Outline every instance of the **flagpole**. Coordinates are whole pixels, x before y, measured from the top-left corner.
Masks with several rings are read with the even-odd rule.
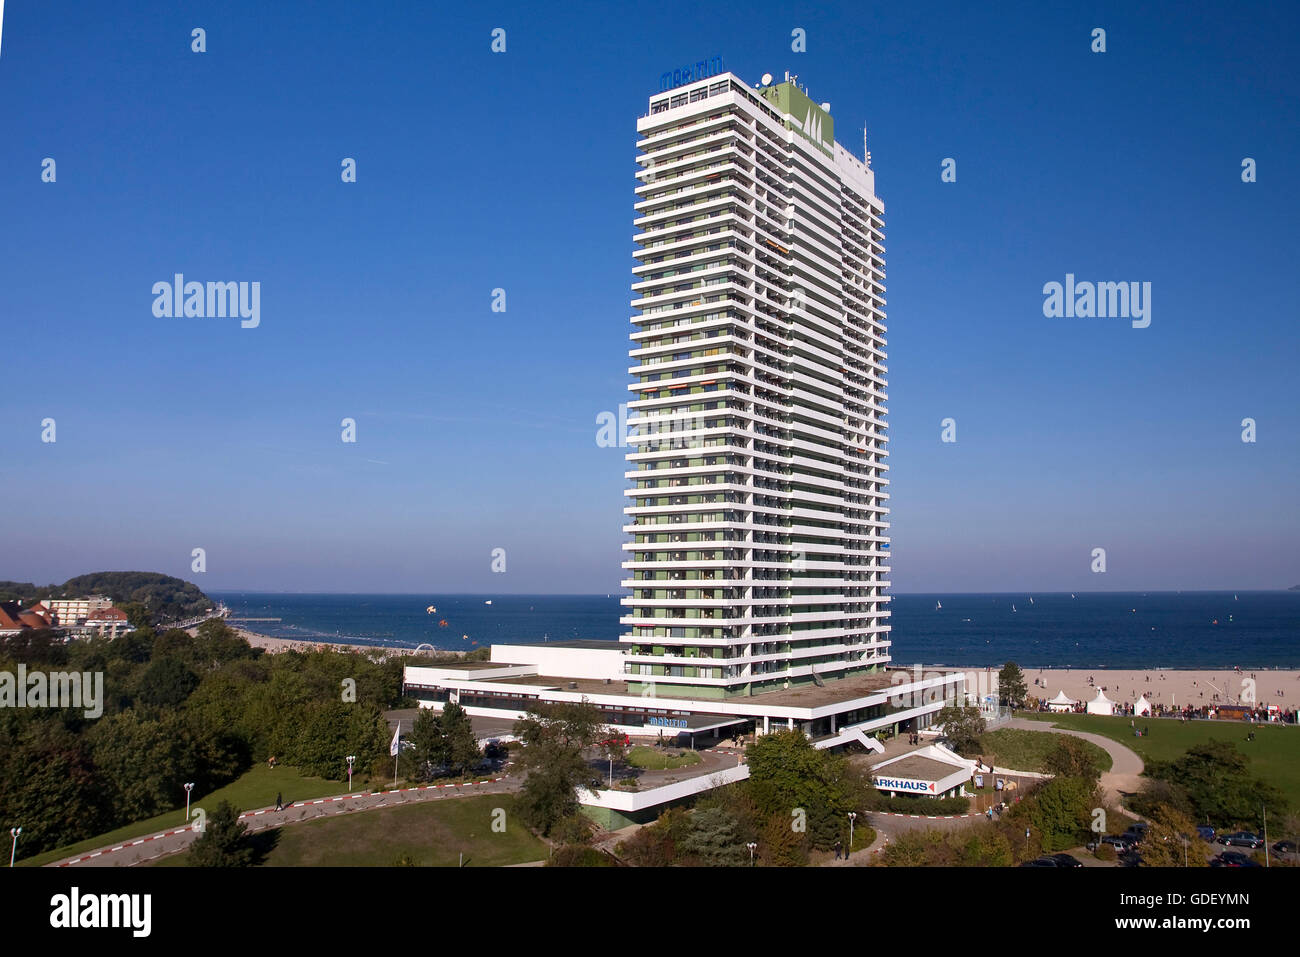
[[[399,720],[395,736],[395,742],[396,748],[394,751],[394,782],[393,787],[397,788],[398,757],[400,753],[400,718]]]

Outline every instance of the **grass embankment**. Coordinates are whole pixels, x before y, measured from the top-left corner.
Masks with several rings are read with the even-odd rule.
[[[1178,758],[1191,747],[1218,739],[1232,742],[1249,760],[1251,773],[1280,789],[1293,799],[1300,798],[1300,730],[1295,727],[1234,721],[1193,720],[1185,723],[1172,719],[1136,719],[1137,727],[1150,732],[1136,738],[1128,717],[1068,714],[1064,715],[1023,715],[1029,718],[1052,723],[1060,727],[1105,735],[1133,750],[1145,760],[1170,761]],[[1256,740],[1247,742],[1246,737],[1252,730]]]
[[[343,866],[347,867],[390,866],[406,856],[418,866],[458,867],[463,852],[465,867],[506,866],[548,859],[549,847],[525,827],[514,812],[514,798],[503,793],[478,796],[437,799],[403,806],[336,815],[259,833],[258,838],[274,843],[262,866]],[[187,852],[159,860],[156,866],[186,866]],[[503,822],[500,832],[493,829],[494,820]]]
[[[700,763],[703,759],[698,753],[691,751],[676,753],[661,751],[651,747],[637,746],[632,748],[627,757],[626,763],[631,766],[647,770],[669,770]]]
[[[293,768],[280,766],[273,769],[260,763],[229,784],[207,795],[193,795],[190,808],[201,807],[210,813],[221,800],[228,801],[243,811],[274,805],[278,792],[286,803],[350,793],[346,783],[301,775]],[[39,866],[71,856],[185,825],[185,810],[183,802],[172,811],[147,820],[136,822],[97,836],[17,862],[19,866]],[[354,779],[355,791],[363,790],[360,779]]]
[[[1049,754],[1059,746],[1061,737],[1051,732],[1014,729],[1001,729],[983,734],[980,740],[981,752],[986,762],[990,761],[997,767],[1015,770],[1045,773],[1047,769],[1046,761]],[[1109,771],[1112,766],[1112,758],[1104,749],[1091,742],[1077,739],[1092,756],[1101,772]]]

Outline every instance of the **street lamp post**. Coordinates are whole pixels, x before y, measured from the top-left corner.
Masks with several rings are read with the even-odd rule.
[[[854,839],[854,827],[857,813],[852,811],[847,813],[850,823],[850,840],[848,849],[851,854],[853,849]]]
[[[348,767],[349,791],[352,789],[353,771],[353,766],[355,759],[355,755],[347,755],[346,759]]]
[[[13,868],[16,854],[16,845],[18,837],[22,833],[22,828],[20,827],[11,827],[10,832],[13,840],[11,850],[11,856],[10,867]]]
[[[1263,817],[1263,835],[1266,863],[1266,867],[1271,866],[1269,852],[1267,829],[1267,814],[1266,805],[1261,805]]]
[[[190,782],[183,785],[186,795],[186,805],[185,820],[188,824],[190,817],[190,801],[192,788],[196,785],[192,782]]]
[[[757,847],[757,843],[752,842],[745,844],[749,851],[751,860],[751,866],[755,865],[754,864],[754,854]]]

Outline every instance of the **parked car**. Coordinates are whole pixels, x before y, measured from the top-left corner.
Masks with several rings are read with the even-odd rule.
[[[1210,861],[1210,866],[1215,867],[1257,867],[1261,865],[1247,854],[1236,851],[1225,851]]]
[[[1199,837],[1205,841],[1211,843],[1215,841],[1216,832],[1213,827],[1206,825],[1199,825],[1196,829]]]
[[[1122,854],[1127,852],[1132,849],[1132,841],[1127,839],[1127,837],[1113,833],[1109,833],[1099,841],[1089,841],[1084,845],[1089,850],[1096,850],[1099,845],[1104,844],[1108,844],[1115,849],[1115,853]]]
[[[1056,867],[1060,866],[1053,856],[1043,856],[1030,861],[1023,862],[1020,867]]]
[[[1050,856],[1058,867],[1080,867],[1085,866],[1078,859],[1067,853],[1057,853]]]
[[[1149,823],[1143,822],[1136,822],[1127,829],[1123,835],[1131,844],[1137,844],[1144,838],[1150,827]]]
[[[1255,849],[1264,847],[1264,842],[1262,838],[1251,832],[1239,831],[1223,835],[1218,838],[1218,842],[1223,845],[1245,847]]]
[[[1276,842],[1272,847],[1273,851],[1280,854],[1292,854],[1297,852],[1298,848],[1297,842],[1293,840],[1281,840]]]

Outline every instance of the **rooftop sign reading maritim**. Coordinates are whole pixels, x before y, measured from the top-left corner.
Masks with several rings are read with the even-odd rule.
[[[660,92],[664,91],[674,87],[715,76],[723,72],[723,56],[716,55],[704,60],[697,61],[693,66],[689,65],[662,73],[660,77]]]

